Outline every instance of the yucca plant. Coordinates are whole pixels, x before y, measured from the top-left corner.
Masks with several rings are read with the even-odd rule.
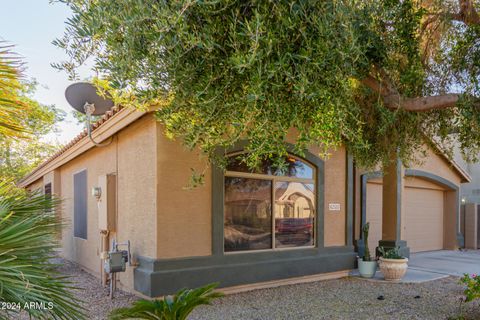
[[[222,293],[213,291],[219,283],[214,283],[195,289],[182,289],[173,296],[167,296],[163,299],[151,300],[146,300],[144,299],[134,302],[132,307],[128,308],[122,308],[114,310],[110,315],[110,320],[131,319],[168,320],[185,320],[190,313],[199,305],[209,305],[213,299],[223,296]]]
[[[46,196],[38,193],[31,194],[17,188],[8,182],[0,182],[0,302],[11,310],[0,309],[0,319],[17,319],[21,310],[29,314],[30,318],[41,319],[84,319],[83,311],[73,293],[74,284],[70,281],[57,270],[58,265],[53,262],[59,243],[55,236],[62,223],[56,218],[54,209],[58,208],[59,200],[54,197]]]

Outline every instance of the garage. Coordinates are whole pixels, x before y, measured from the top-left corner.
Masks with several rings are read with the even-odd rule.
[[[405,187],[403,195],[403,205],[404,203],[402,222],[402,239],[406,240],[411,252],[440,250],[444,248],[444,189],[436,184],[430,182],[419,178],[409,177],[405,177]],[[369,246],[372,252],[382,237],[382,186],[381,179],[373,179],[367,183],[366,192],[367,192],[366,203],[366,221],[370,222]]]
[[[404,194],[405,200],[403,234],[412,252],[439,250],[444,248],[443,238],[444,230],[444,190],[431,183],[413,178],[406,178],[406,186]],[[409,184],[414,186],[408,186]]]

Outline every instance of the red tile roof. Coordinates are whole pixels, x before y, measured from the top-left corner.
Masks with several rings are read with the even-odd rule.
[[[86,128],[75,137],[61,148],[54,154],[48,158],[33,170],[21,179],[18,183],[19,183],[26,179],[42,168],[50,162],[64,153],[78,142],[89,135]],[[121,110],[124,108],[121,106],[115,106],[101,116],[101,118],[92,124],[92,132],[93,132],[106,122]]]

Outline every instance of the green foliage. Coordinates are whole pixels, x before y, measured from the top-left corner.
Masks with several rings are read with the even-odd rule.
[[[464,302],[469,302],[480,298],[480,276],[473,274],[471,276],[468,274],[464,274],[460,281],[467,286],[464,292],[465,297]]]
[[[0,136],[21,137],[26,130],[21,123],[22,119],[25,114],[25,109],[26,107],[18,98],[17,92],[19,88],[19,84],[18,83],[20,75],[19,69],[20,67],[20,62],[18,58],[11,50],[11,46],[6,45],[3,41],[0,41]]]
[[[446,149],[452,146],[451,131],[457,131],[463,151],[472,149],[470,155],[480,151],[480,130],[468,132],[467,127],[478,127],[480,123],[479,111],[473,106],[478,96],[453,109],[418,113],[387,109],[378,95],[363,85],[362,81],[368,74],[376,79],[380,72],[390,79],[394,90],[406,98],[453,90],[437,70],[453,70],[453,55],[462,61],[461,50],[452,50],[458,43],[443,39],[435,55],[427,59],[423,53],[426,40],[422,36],[422,22],[439,8],[422,6],[422,1],[411,0],[263,1],[218,0],[214,1],[181,0],[169,1],[103,0],[65,0],[73,12],[64,36],[54,43],[69,54],[71,60],[55,65],[75,75],[75,69],[91,56],[95,56],[95,67],[115,89],[131,93],[137,103],[161,99],[168,101],[157,113],[158,120],[162,122],[169,137],[182,139],[187,147],[200,149],[213,161],[221,163],[217,148],[231,146],[240,140],[247,140],[245,161],[251,168],[266,158],[280,161],[287,151],[284,143],[291,134],[296,140],[295,153],[302,155],[305,147],[318,146],[320,155],[326,156],[337,146],[344,143],[360,165],[371,166],[389,161],[392,152],[397,152],[405,164],[412,161],[425,142],[425,136],[437,139]],[[472,74],[471,79],[479,76],[473,62],[458,66],[457,75],[467,68]],[[460,47],[465,48],[475,40],[472,35]],[[470,95],[476,92],[459,86]],[[445,17],[445,24],[455,28]],[[477,56],[471,52],[469,62]],[[439,59],[440,54],[449,59]]]
[[[381,256],[386,259],[402,259],[406,258],[402,256],[399,252],[400,248],[398,247],[392,248],[387,250],[383,247],[379,247],[378,249],[380,253]]]
[[[202,305],[209,305],[213,299],[223,296],[221,293],[212,291],[219,283],[214,283],[195,289],[182,289],[173,296],[167,296],[162,300],[139,300],[135,302],[131,308],[121,308],[113,311],[109,317],[111,320],[130,319],[172,320],[185,320],[195,307]]]
[[[369,226],[369,222],[368,222],[362,227],[363,239],[365,245],[365,249],[364,247],[365,252],[363,257],[363,261],[372,261],[371,255],[370,254],[370,250],[368,244]]]
[[[24,191],[16,189],[5,181],[0,181],[0,302],[7,302],[27,312],[31,317],[41,319],[84,319],[83,315],[78,303],[72,292],[74,288],[72,282],[55,270],[58,266],[51,260],[57,256],[55,251],[61,246],[55,236],[61,224],[55,216],[55,210],[60,202],[56,199],[39,194],[28,194]],[[19,315],[14,311],[1,310],[0,319],[16,319]],[[25,303],[44,303],[45,310],[25,308]]]
[[[59,145],[45,140],[46,135],[56,132],[57,124],[64,119],[65,113],[53,105],[44,105],[33,99],[32,96],[38,84],[35,80],[27,81],[18,82],[15,94],[19,103],[23,106],[28,106],[23,112],[22,118],[18,120],[18,124],[24,129],[20,138],[0,134],[0,179],[5,180],[17,180],[24,176],[48,157],[58,150]]]

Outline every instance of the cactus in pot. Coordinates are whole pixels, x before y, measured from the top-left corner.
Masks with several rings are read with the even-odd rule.
[[[375,274],[377,266],[377,263],[375,259],[372,259],[368,245],[369,223],[367,222],[362,228],[363,238],[365,246],[364,252],[364,256],[358,258],[358,264],[359,272],[362,277],[368,278],[372,278]]]

